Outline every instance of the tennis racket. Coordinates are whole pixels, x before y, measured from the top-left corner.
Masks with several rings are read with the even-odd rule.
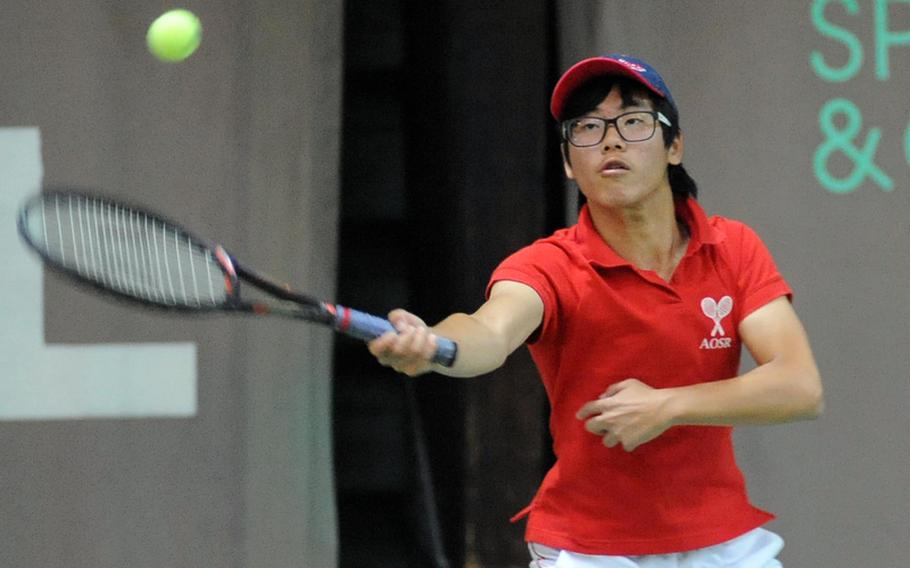
[[[25,242],[49,266],[72,280],[138,305],[186,314],[197,314],[218,312],[281,316],[326,325],[341,333],[366,341],[395,329],[388,320],[339,305],[320,301],[267,278],[240,263],[221,246],[197,237],[179,225],[149,211],[103,197],[70,190],[48,190],[27,200],[18,215],[18,231]],[[457,350],[456,343],[444,338],[437,338],[437,351],[433,360],[447,367],[453,364]],[[248,299],[243,296],[241,281],[265,293],[267,299]]]

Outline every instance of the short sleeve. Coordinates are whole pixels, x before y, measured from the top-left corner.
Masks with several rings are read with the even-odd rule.
[[[536,292],[544,304],[544,312],[542,324],[536,333],[531,336],[528,343],[533,343],[542,336],[558,332],[562,300],[569,280],[566,269],[567,253],[558,246],[544,240],[535,243],[519,250],[508,257],[493,271],[486,289],[487,299],[494,284],[501,281],[514,281],[528,286]]]
[[[779,297],[785,296],[792,301],[792,290],[780,272],[768,248],[751,228],[739,222],[727,222],[731,225],[727,228],[728,239],[726,244],[731,255],[736,273],[742,310],[740,318],[744,318],[756,310]]]

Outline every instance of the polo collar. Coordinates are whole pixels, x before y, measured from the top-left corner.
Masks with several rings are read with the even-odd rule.
[[[720,243],[723,239],[723,235],[711,225],[706,214],[694,198],[675,198],[675,206],[676,216],[684,222],[689,231],[689,242],[685,256],[693,255],[702,245],[714,245]],[[580,210],[577,226],[577,240],[583,254],[590,262],[607,268],[630,265],[631,263],[617,254],[602,238],[595,228],[587,203]]]

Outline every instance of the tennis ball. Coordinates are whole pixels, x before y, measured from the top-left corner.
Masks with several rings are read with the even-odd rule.
[[[201,41],[202,33],[202,27],[199,19],[190,11],[183,9],[174,9],[164,13],[152,22],[148,29],[146,38],[149,50],[159,60],[167,62],[179,62],[190,56],[198,47]]]

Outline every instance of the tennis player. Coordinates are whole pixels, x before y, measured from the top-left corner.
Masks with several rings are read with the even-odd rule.
[[[682,166],[684,142],[675,101],[656,69],[638,58],[609,54],[580,61],[562,76],[552,93],[551,113],[561,126],[564,170],[586,198],[576,224],[513,253],[492,273],[485,303],[473,314],[454,314],[431,328],[411,313],[396,309],[389,316],[400,334],[389,333],[369,343],[379,362],[411,376],[433,371],[454,376],[476,376],[495,370],[519,345],[528,344],[551,404],[550,424],[556,460],[530,505],[515,518],[527,517],[526,534],[533,568],[683,567],[777,567],[783,539],[762,527],[774,517],[752,505],[734,455],[731,427],[742,424],[771,424],[817,417],[823,406],[822,385],[806,334],[790,302],[792,292],[760,238],[744,223],[721,217],[708,217],[696,201],[697,186]],[[452,338],[460,346],[454,367],[446,368],[430,363],[436,335]],[[739,375],[740,351],[745,344],[758,366]]]

